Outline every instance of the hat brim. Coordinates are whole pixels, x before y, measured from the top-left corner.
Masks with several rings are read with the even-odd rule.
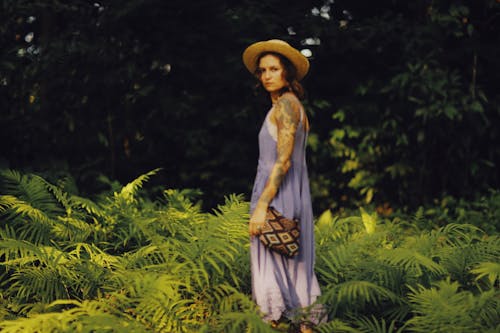
[[[247,69],[253,74],[257,71],[257,60],[262,53],[267,52],[273,52],[281,54],[289,60],[295,67],[297,71],[297,79],[302,80],[308,72],[310,64],[308,59],[297,50],[284,41],[274,39],[272,40],[257,42],[247,47],[243,53],[243,62]]]

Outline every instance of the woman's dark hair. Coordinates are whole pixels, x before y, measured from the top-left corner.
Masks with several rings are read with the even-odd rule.
[[[284,69],[284,78],[288,84],[288,85],[282,88],[280,95],[284,94],[286,92],[292,92],[300,99],[304,99],[304,89],[297,79],[297,71],[295,66],[291,63],[289,59],[279,53],[273,52],[262,52],[257,59],[257,69],[254,74],[258,80],[257,88],[263,88],[260,78],[261,74],[259,68],[260,59],[267,55],[272,55],[277,57],[280,61]]]

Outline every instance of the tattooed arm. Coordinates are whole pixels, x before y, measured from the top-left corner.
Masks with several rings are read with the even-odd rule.
[[[257,203],[254,211],[250,219],[249,231],[250,235],[259,235],[258,228],[263,226],[266,216],[267,208],[277,193],[280,186],[287,172],[291,166],[291,157],[293,152],[295,135],[300,119],[300,106],[298,101],[288,95],[283,95],[277,102],[274,110],[271,116],[271,120],[276,123],[277,129],[277,158],[261,195]]]

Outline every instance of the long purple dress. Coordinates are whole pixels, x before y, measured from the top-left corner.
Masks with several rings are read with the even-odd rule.
[[[281,184],[279,190],[270,204],[287,217],[291,218],[295,217],[300,219],[301,234],[300,239],[300,251],[298,257],[288,258],[270,251],[262,245],[257,237],[252,237],[250,247],[252,283],[252,296],[263,314],[266,321],[277,320],[282,316],[292,318],[301,315],[301,309],[312,305],[320,294],[320,288],[314,272],[315,252],[312,208],[305,154],[307,133],[303,123],[304,111],[301,106],[301,121],[296,132],[293,152],[291,159],[292,164]],[[257,172],[251,199],[250,213],[252,213],[264,188],[277,157],[277,130],[275,125],[271,123],[269,118],[273,108],[270,109],[259,133],[259,156]],[[313,314],[306,319],[316,323],[318,318]]]

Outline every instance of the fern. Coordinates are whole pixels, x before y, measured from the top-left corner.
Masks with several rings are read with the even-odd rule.
[[[168,332],[173,331],[180,332],[184,331],[183,326],[183,322],[188,320],[189,316],[193,315],[193,311],[188,311],[193,300],[183,297],[182,290],[186,290],[186,284],[179,279],[179,275],[165,272],[147,272],[138,270],[132,271],[128,270],[114,273],[119,276],[121,293],[112,292],[109,296],[117,306],[128,312],[138,320],[149,326],[156,327],[157,330]]]
[[[30,205],[29,203],[10,195],[0,196],[0,212],[2,211],[8,214],[6,221],[16,225],[21,237],[27,240],[38,244],[43,243],[47,243],[49,239],[50,230],[54,223],[50,217],[45,212]]]
[[[426,219],[425,215],[425,211],[423,207],[419,207],[412,217],[411,219],[412,221],[412,225],[420,228],[428,226],[428,222]]]
[[[204,326],[201,331],[210,332],[216,331],[231,332],[274,332],[269,325],[262,321],[261,316],[255,304],[248,295],[243,294],[233,287],[226,284],[221,284],[207,290],[208,294],[204,297],[211,300],[213,314],[212,318],[214,319],[211,323]],[[210,317],[205,319],[210,319]]]
[[[166,262],[163,252],[158,246],[154,245],[149,245],[142,247],[133,252],[126,253],[122,256],[125,263],[125,268],[128,269],[146,268],[153,267],[160,265]]]
[[[436,276],[444,275],[446,271],[441,265],[430,258],[418,252],[414,249],[397,248],[390,251],[384,251],[384,255],[383,260],[394,266],[401,267],[409,274],[419,277],[424,276],[424,273]]]
[[[0,188],[5,195],[9,195],[16,198],[21,202],[25,202],[36,210],[45,212],[48,215],[58,215],[63,211],[61,206],[57,202],[47,188],[46,183],[43,179],[35,175],[29,174],[25,175],[13,170],[0,170]]]
[[[275,332],[268,324],[264,323],[259,315],[254,313],[241,312],[241,313],[236,312],[232,312],[224,315],[219,318],[221,323],[217,326],[225,332],[236,333],[244,332],[253,333],[270,333]],[[206,332],[211,332],[211,330],[206,330]]]
[[[483,262],[496,262],[500,256],[500,238],[494,236],[486,239],[478,239],[473,236],[469,240],[470,234],[465,237],[461,237],[457,240],[452,241],[449,246],[444,246],[438,250],[436,254],[439,259],[442,266],[446,268],[452,278],[460,282],[465,287],[472,290],[476,286],[475,282],[473,269]]]
[[[72,301],[57,301],[50,304],[53,308],[72,306],[71,309],[63,311],[34,314],[27,318],[19,318],[16,320],[0,322],[0,328],[1,332],[16,333],[32,332],[37,333],[66,332],[117,332],[153,332],[153,330],[141,324],[137,321],[129,317],[125,316],[104,302],[94,301],[86,301],[82,302]]]
[[[348,281],[330,287],[324,291],[320,301],[329,304],[330,314],[334,316],[344,312],[352,312],[357,310],[361,310],[368,304],[378,305],[386,301],[394,303],[399,303],[400,301],[399,297],[391,291],[385,288],[368,281]]]
[[[327,284],[338,283],[346,279],[345,272],[349,271],[352,267],[356,265],[356,257],[352,246],[339,245],[328,250],[328,252],[324,251],[318,258],[318,264],[316,270],[318,274],[318,278]]]
[[[5,171],[0,173],[1,181],[8,194],[0,196],[0,212],[6,216],[6,222],[16,226],[21,238],[37,244],[47,244],[51,238],[51,234],[61,239],[81,241],[92,234],[93,228],[87,224],[87,215],[78,212],[77,207],[73,206],[70,196],[61,189],[49,183],[39,176],[33,175],[24,176],[14,171]]]
[[[248,227],[248,204],[242,196],[232,195],[210,213],[202,212],[200,203],[191,201],[199,194],[193,190],[164,190],[164,197],[153,202],[139,192],[145,183],[158,169],[137,178],[112,194],[98,196],[93,200],[77,196],[58,182],[54,185],[35,175],[23,175],[15,171],[0,171],[0,214],[2,221],[0,228],[0,281],[2,288],[0,295],[0,331],[5,332],[272,332],[272,328],[261,319],[262,315],[250,296],[250,283]],[[326,211],[316,222],[317,257],[316,268],[323,295],[318,301],[334,319],[315,328],[319,332],[457,332],[471,330],[491,332],[498,328],[499,306],[499,272],[500,240],[471,225],[450,224],[430,231],[420,231],[414,226],[431,222],[422,208],[411,219],[378,220],[374,230],[375,216],[353,216],[341,218]],[[294,323],[281,323],[280,330],[296,329]]]
[[[465,224],[450,223],[443,227],[435,231],[436,237],[442,238],[442,240],[448,244],[455,246],[460,246],[481,240],[484,236],[484,232],[476,226]]]
[[[69,195],[63,191],[60,187],[52,185],[44,179],[39,176],[35,175],[32,175],[33,179],[36,179],[36,181],[42,184],[44,184],[47,189],[54,197],[57,201],[65,210],[67,215],[71,215],[72,211],[72,208],[70,202]]]
[[[70,204],[73,209],[77,208],[82,209],[89,214],[90,214],[99,218],[104,218],[106,214],[106,213],[103,209],[99,204],[92,201],[92,200],[74,195],[72,195],[69,200]]]
[[[375,231],[377,223],[377,220],[376,213],[369,214],[369,213],[365,211],[366,210],[361,207],[360,208],[361,216],[363,224],[367,233],[372,235]]]
[[[316,242],[318,246],[319,251],[323,248],[328,245],[333,245],[337,242],[343,242],[348,238],[350,234],[349,219],[344,218],[340,218],[337,216],[333,216],[330,210],[326,210],[326,211],[322,213],[315,224],[315,230]]]
[[[33,299],[46,303],[59,298],[66,298],[70,297],[68,285],[76,279],[76,272],[70,268],[71,257],[66,253],[56,248],[47,246],[37,246],[24,241],[8,240],[0,241],[0,246],[6,259],[3,264],[12,271],[9,278],[4,283],[9,284],[9,294],[25,301]]]
[[[478,264],[475,268],[471,270],[472,273],[477,274],[476,280],[479,280],[485,277],[487,277],[489,282],[493,286],[497,285],[497,287],[499,282],[500,284],[500,263],[496,262],[483,262]]]
[[[181,190],[173,189],[168,189],[163,192],[166,202],[167,208],[173,208],[178,211],[183,212],[195,212],[193,211],[200,212],[200,204],[193,204],[192,201],[193,198],[201,194],[201,192],[197,190],[193,190],[185,189]]]
[[[337,319],[335,319],[327,323],[323,324],[322,324],[316,327],[315,330],[320,333],[333,333],[331,332],[340,333],[362,333],[364,332],[360,330],[353,327],[348,323],[344,321]]]
[[[446,280],[435,282],[434,287],[428,289],[422,286],[416,288],[412,288],[412,293],[408,296],[416,315],[407,322],[407,326],[411,331],[418,332],[427,332],[431,331],[438,332],[469,332],[482,331],[482,321],[486,318],[488,325],[492,325],[491,320],[494,318],[498,319],[499,315],[497,295],[493,292],[484,295],[478,298],[468,291],[459,291],[459,283]],[[478,307],[479,303],[483,305]]]
[[[67,217],[63,217],[59,216],[57,220],[59,222],[53,224],[51,232],[57,239],[61,239],[70,242],[81,242],[87,239],[93,233],[95,229],[90,225],[86,222],[76,218]]]
[[[126,204],[132,204],[136,203],[136,199],[137,191],[142,188],[144,183],[149,180],[149,178],[158,173],[162,169],[158,168],[141,175],[134,180],[123,187],[119,193],[114,192],[114,201],[122,201]]]
[[[363,316],[359,317],[353,318],[353,323],[358,328],[360,332],[369,333],[391,333],[402,332],[402,328],[397,329],[397,323],[393,320],[388,324],[383,318],[378,320],[375,316],[367,317]]]

